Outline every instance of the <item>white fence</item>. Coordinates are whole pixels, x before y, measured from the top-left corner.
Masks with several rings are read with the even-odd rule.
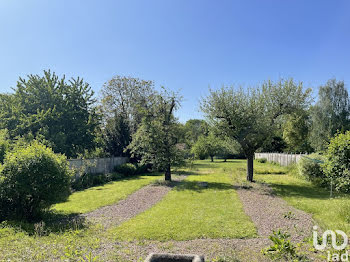
[[[283,166],[287,166],[291,164],[296,163],[301,159],[301,157],[306,155],[308,154],[298,154],[278,153],[255,153],[255,159],[258,159],[265,158],[270,162],[276,162]]]
[[[113,157],[109,158],[105,158],[85,159],[74,159],[68,160],[70,169],[73,169],[93,174],[100,173],[106,174],[107,173],[113,172],[114,167],[128,162],[129,161],[127,157]]]

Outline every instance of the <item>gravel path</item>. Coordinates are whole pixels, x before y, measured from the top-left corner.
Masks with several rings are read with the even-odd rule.
[[[295,243],[303,241],[305,237],[310,237],[314,223],[310,214],[305,213],[290,206],[282,199],[273,195],[272,190],[266,185],[256,183],[249,189],[237,188],[237,192],[242,202],[245,213],[249,216],[257,227],[258,237],[250,239],[198,239],[187,241],[170,241],[162,242],[158,241],[130,242],[120,242],[104,243],[98,253],[103,257],[107,258],[111,250],[114,255],[123,261],[136,261],[147,256],[150,252],[159,253],[181,253],[205,255],[206,261],[211,261],[219,257],[229,257],[228,261],[234,261],[233,257],[242,261],[270,261],[268,257],[262,255],[260,250],[272,244],[268,237],[274,230],[280,229],[291,234],[291,240]]]
[[[80,215],[84,218],[91,222],[100,224],[107,228],[111,226],[115,226],[127,220],[148,209],[161,200],[172,188],[172,186],[163,185],[152,184],[142,188],[130,195],[125,199],[120,201],[116,204],[103,207],[86,214]],[[186,178],[186,176],[178,176],[173,178],[173,181],[178,182]]]
[[[311,236],[312,228],[314,224],[311,215],[290,206],[282,199],[273,195],[271,188],[264,184],[254,183],[252,188],[246,189],[240,187],[236,188],[245,212],[252,220],[257,227],[258,237],[250,239],[198,239],[186,241],[134,241],[130,242],[108,241],[103,241],[99,249],[94,250],[94,254],[98,255],[101,260],[108,261],[118,259],[118,261],[140,261],[140,258],[145,258],[150,252],[159,253],[165,253],[194,254],[205,255],[206,261],[211,261],[219,257],[229,257],[227,261],[236,261],[232,258],[238,258],[238,261],[271,261],[261,254],[260,250],[271,244],[268,237],[274,230],[281,229],[290,233],[293,243],[301,242],[306,237]],[[104,207],[84,215],[89,220],[103,224],[106,228],[117,225],[135,216],[151,207],[159,201],[171,190],[171,186],[159,185],[148,185],[130,195],[130,196],[114,205]],[[177,178],[178,182],[182,180],[187,176],[181,176]]]
[[[291,235],[291,240],[298,242],[302,241],[306,237],[310,237],[314,223],[311,215],[288,205],[287,202],[280,198],[273,195],[272,190],[267,185],[259,184],[254,184],[253,188],[247,189],[239,188],[237,192],[243,205],[245,213],[250,217],[256,226],[260,236],[265,237],[269,236],[272,232],[274,230],[280,229],[284,231],[288,231]]]

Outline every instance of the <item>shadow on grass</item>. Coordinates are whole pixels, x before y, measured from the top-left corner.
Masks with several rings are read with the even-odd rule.
[[[274,194],[281,196],[290,197],[305,198],[316,199],[329,199],[330,197],[329,192],[325,189],[312,186],[294,185],[278,184],[272,183],[268,183],[273,188],[274,192]]]
[[[288,173],[287,171],[268,171],[264,170],[262,171],[258,171],[254,170],[254,174],[263,175],[284,175]]]
[[[223,190],[230,190],[234,189],[234,185],[227,183],[209,182],[191,181],[187,181],[186,180],[179,182],[175,182],[175,186],[174,190],[179,191],[191,190],[197,192],[202,192],[208,189]]]
[[[48,212],[43,213],[40,219],[36,219],[35,221],[30,222],[23,220],[9,220],[2,223],[2,226],[8,226],[13,228],[22,230],[26,232],[30,235],[34,235],[43,236],[48,235],[51,233],[63,233],[67,231],[73,231],[86,228],[88,227],[88,223],[86,221],[85,217],[83,217],[78,214],[68,214],[70,215],[50,211],[46,211]]]

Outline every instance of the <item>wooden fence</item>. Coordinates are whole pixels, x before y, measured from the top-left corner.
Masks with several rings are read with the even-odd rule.
[[[85,159],[72,159],[68,160],[70,169],[74,169],[78,171],[76,172],[82,173],[84,172],[93,174],[102,173],[104,174],[112,172],[115,166],[123,164],[128,162],[129,161],[127,157],[113,157],[109,158],[105,158]]]
[[[301,159],[301,157],[306,155],[308,154],[297,154],[279,153],[255,153],[255,159],[257,159],[266,158],[268,162],[274,162],[278,163],[283,166],[287,166],[291,164],[296,163]]]

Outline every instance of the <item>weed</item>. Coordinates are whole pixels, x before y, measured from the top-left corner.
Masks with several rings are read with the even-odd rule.
[[[273,231],[273,234],[269,236],[269,239],[274,243],[270,247],[266,248],[261,251],[264,255],[266,255],[275,260],[279,260],[283,259],[295,261],[307,261],[306,257],[302,256],[297,253],[297,247],[289,240],[290,236],[290,234],[286,232],[283,232],[280,230],[276,231]]]
[[[291,211],[286,212],[283,216],[283,217],[287,219],[294,220],[296,219],[296,215]]]

